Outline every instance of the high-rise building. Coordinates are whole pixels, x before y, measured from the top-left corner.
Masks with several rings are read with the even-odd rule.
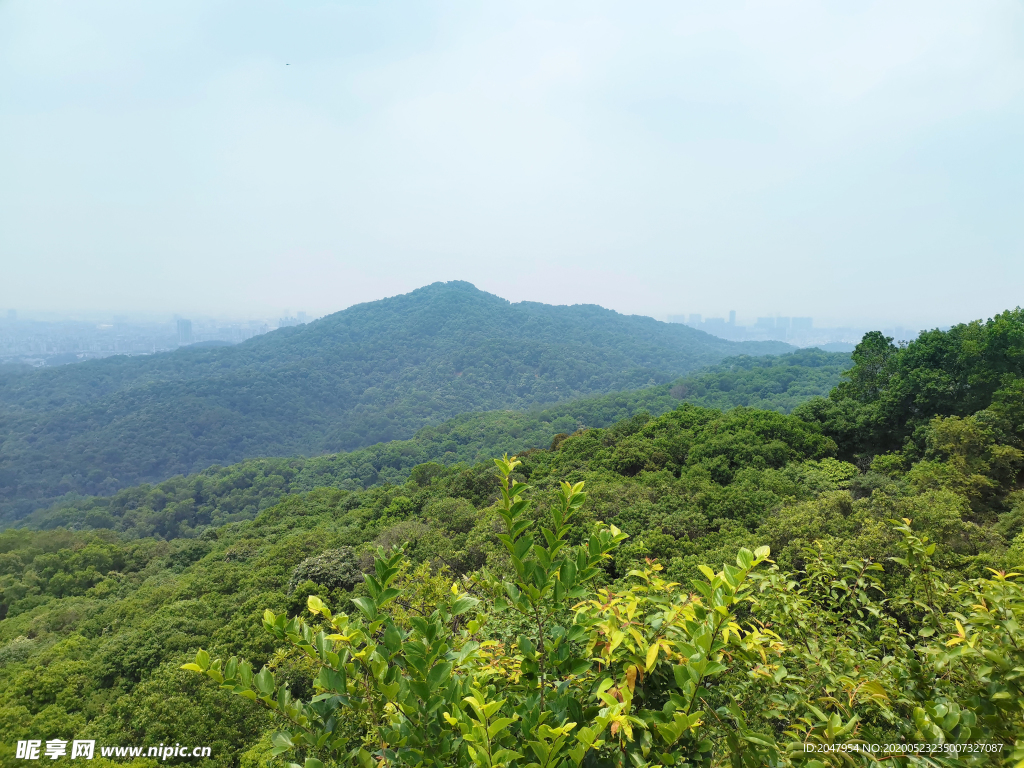
[[[700,314],[690,314],[688,324],[695,327],[700,325],[702,319]]]
[[[191,344],[193,339],[192,332],[192,325],[191,320],[185,319],[178,319],[177,323],[178,345],[184,345]]]
[[[731,327],[736,325],[736,310],[729,310],[729,318],[728,322]]]

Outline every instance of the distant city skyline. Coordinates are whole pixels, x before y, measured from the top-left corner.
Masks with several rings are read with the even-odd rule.
[[[21,314],[16,310],[10,309],[0,316],[0,364],[11,363],[39,366],[61,365],[117,355],[150,355],[196,344],[236,344],[281,327],[304,324],[310,319],[304,311],[272,321],[263,319],[215,318],[199,316],[184,317],[180,314],[142,317],[128,313],[100,313],[88,319],[50,316],[46,319]]]
[[[60,365],[119,354],[149,355],[193,344],[235,344],[278,328],[304,324],[318,318],[304,310],[282,309],[276,318],[174,313],[90,312],[85,313],[29,312],[0,307],[0,363],[20,363],[34,365]],[[798,347],[815,346],[836,351],[849,351],[868,330],[881,330],[898,342],[911,340],[929,326],[916,327],[890,322],[826,325],[809,316],[753,316],[739,308],[708,317],[696,313],[647,316],[663,322],[680,323],[731,341],[784,341]]]
[[[727,316],[705,317],[698,313],[670,315],[666,318],[668,322],[684,324],[722,338],[737,341],[772,340],[785,341],[799,347],[856,344],[867,331],[877,330],[892,338],[898,343],[912,340],[929,327],[914,327],[896,323],[824,325],[815,322],[813,317],[775,315],[752,318],[753,322],[743,322],[736,310],[730,310]]]
[[[810,307],[797,305],[787,309],[746,307],[738,303],[725,303],[725,309],[691,304],[664,309],[650,308],[635,311],[597,300],[562,301],[537,298],[517,298],[503,293],[500,287],[493,291],[477,283],[478,288],[513,302],[530,301],[552,304],[595,304],[621,313],[645,316],[666,322],[680,322],[679,318],[698,315],[703,319],[718,319],[728,322],[730,312],[736,312],[736,325],[753,326],[758,318],[769,317],[811,318],[818,327],[834,327],[875,328],[900,326],[921,330],[986,319],[1004,311],[1024,305],[1024,294],[1020,299],[1005,306],[993,304],[988,312],[968,316],[956,313],[956,309],[937,305],[921,312],[908,312],[898,305],[890,311],[872,315],[863,312],[839,313],[814,313]],[[0,298],[7,298],[7,302],[0,302],[0,323],[13,311],[18,318],[54,322],[69,320],[112,322],[115,317],[121,316],[144,322],[162,322],[186,316],[224,322],[245,322],[258,319],[269,322],[300,314],[311,320],[338,312],[359,304],[386,299],[424,286],[415,286],[406,291],[388,291],[358,301],[332,307],[320,307],[308,302],[303,310],[295,310],[296,302],[278,305],[256,306],[250,309],[233,307],[218,309],[213,301],[211,306],[189,306],[187,301],[174,302],[167,308],[102,307],[70,308],[25,302],[14,302],[4,295],[0,284]]]
[[[215,324],[247,323],[257,321],[266,322],[274,327],[307,322],[350,308],[353,304],[327,311],[296,310],[286,306],[251,312],[228,312],[211,309],[204,311],[172,311],[111,309],[63,310],[52,308],[0,307],[0,324],[13,318],[44,322],[80,322],[113,323],[118,317],[127,318],[134,322],[149,323],[173,322],[183,317]],[[820,317],[806,314],[796,310],[767,312],[746,309],[742,306],[699,312],[693,311],[659,312],[623,312],[615,307],[600,305],[623,314],[637,314],[661,321],[693,325],[692,319],[696,316],[702,324],[708,321],[752,328],[765,318],[780,318],[798,322],[810,320],[815,328],[893,329],[898,328],[911,329],[915,332],[977,320],[986,320],[994,314],[1014,307],[1004,307],[984,317],[949,317],[950,313],[936,311],[933,320],[918,320],[899,318],[895,312],[891,315],[874,318],[861,317]],[[366,300],[374,301],[396,295],[388,294]],[[594,304],[599,302],[582,301],[573,303]]]

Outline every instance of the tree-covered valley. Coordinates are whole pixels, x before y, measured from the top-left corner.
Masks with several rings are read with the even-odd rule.
[[[1024,316],[1020,309],[897,345],[880,334],[868,334],[848,363],[821,352],[734,362],[647,389],[531,411],[471,414],[394,443],[330,457],[253,461],[91,499],[66,499],[0,534],[0,728],[7,736],[0,758],[14,766],[13,741],[32,737],[94,738],[105,743],[177,742],[210,745],[218,765],[501,765],[1018,765],[1024,756],[1024,587],[1014,569],[1024,568]],[[857,749],[871,744],[894,746],[887,756]],[[491,461],[505,451],[518,453],[518,463]],[[906,752],[907,745],[933,745],[929,753]]]
[[[662,384],[731,356],[777,354],[794,349],[781,342],[729,342],[690,328],[617,313],[593,305],[553,306],[528,302],[513,304],[461,282],[438,283],[401,296],[358,305],[303,326],[281,329],[231,347],[191,348],[145,357],[115,357],[52,369],[0,371],[0,515],[10,520],[69,492],[108,495],[120,489],[256,457],[322,454],[411,437],[420,429],[472,411],[537,408],[576,398]]]
[[[725,410],[739,406],[754,406],[786,413],[815,396],[826,395],[851,363],[848,355],[810,349],[779,356],[732,358],[671,383],[644,389],[582,398],[539,410],[468,413],[437,425],[423,428],[411,440],[386,442],[349,452],[312,457],[254,459],[225,467],[214,466],[192,476],[171,478],[159,484],[134,486],[109,496],[69,497],[24,517],[20,524],[32,528],[110,528],[136,536],[195,537],[207,527],[251,518],[287,494],[324,487],[357,490],[385,483],[402,484],[416,467],[435,463],[440,465],[475,464],[493,456],[549,446],[561,436],[591,427],[606,427],[642,412],[659,415],[685,402]]]

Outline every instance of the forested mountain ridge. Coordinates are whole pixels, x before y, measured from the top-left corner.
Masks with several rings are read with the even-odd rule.
[[[235,672],[234,654],[261,669],[260,696],[283,684],[302,702],[335,690],[352,702],[390,703],[395,694],[363,691],[373,674],[318,675],[319,662],[376,615],[373,550],[403,544],[406,559],[392,587],[401,598],[379,610],[397,625],[367,629],[385,666],[421,642],[419,619],[472,589],[471,609],[456,626],[493,645],[495,662],[480,675],[510,732],[502,743],[516,746],[534,738],[536,702],[512,703],[537,679],[535,650],[548,640],[554,649],[570,623],[587,656],[578,667],[551,668],[549,696],[576,696],[578,709],[552,708],[553,725],[587,723],[599,739],[587,764],[605,768],[647,764],[772,765],[789,768],[844,764],[1016,766],[1024,757],[1024,701],[1019,694],[1024,662],[1024,434],[1024,376],[1013,373],[1024,352],[1000,342],[1007,327],[1024,331],[1024,314],[1007,313],[998,319],[902,348],[871,336],[858,348],[848,381],[872,383],[858,390],[844,385],[790,414],[741,407],[724,413],[686,403],[655,418],[641,412],[606,429],[586,429],[522,456],[514,477],[533,486],[521,534],[536,548],[550,547],[550,523],[566,494],[560,481],[585,482],[586,503],[573,512],[564,541],[571,552],[609,524],[627,535],[599,564],[587,605],[609,615],[566,611],[556,630],[535,632],[502,602],[526,591],[489,585],[520,578],[504,535],[502,480],[492,462],[452,467],[420,465],[405,482],[357,490],[323,488],[291,495],[252,518],[205,530],[196,538],[132,538],[135,532],[12,529],[0,533],[0,721],[9,741],[0,744],[0,764],[16,766],[15,739],[92,737],[105,744],[176,742],[213,746],[213,763],[228,768],[271,766],[276,745],[270,733],[291,725],[181,665]],[[972,404],[941,399],[896,413],[900,447],[872,446],[879,424],[859,409],[887,418],[903,377],[924,381],[961,376],[943,357],[923,354],[936,344],[960,360],[966,380],[991,384]],[[311,595],[350,624],[305,652],[266,630],[264,611],[316,621]],[[335,723],[352,746],[378,752],[383,739],[361,714],[342,709]],[[437,718],[437,743],[447,748],[468,706],[456,695]],[[467,674],[465,634],[436,659],[437,676]],[[593,713],[628,702],[633,706],[630,738]],[[669,606],[687,619],[687,626],[663,633]],[[706,635],[702,621],[718,612],[730,622]],[[897,745],[895,756],[863,752],[863,745]],[[288,759],[332,756],[311,748],[289,751]],[[434,692],[380,675],[382,686]],[[465,749],[441,765],[471,765]],[[611,684],[624,700],[594,698]],[[936,748],[923,756],[904,751],[915,744]],[[674,729],[679,711],[699,716]],[[550,572],[566,580],[579,570],[568,567]],[[384,754],[383,765],[417,764],[395,758]],[[742,585],[739,602],[720,601]],[[409,719],[432,709],[409,705]],[[891,368],[876,366],[880,346]]]
[[[301,327],[285,328],[232,347],[182,350],[148,357],[118,357],[29,373],[0,373],[0,505],[8,518],[67,492],[110,494],[120,488],[256,456],[311,455],[411,437],[417,429],[467,412],[507,408],[524,409],[582,396],[660,384],[731,355],[780,353],[793,349],[779,342],[728,342],[684,326],[620,314],[591,305],[553,306],[528,302],[513,304],[461,282],[438,283],[401,296],[359,305]]]
[[[111,528],[133,536],[192,537],[206,528],[251,518],[286,495],[325,486],[357,491],[381,483],[403,484],[417,465],[419,476],[459,463],[474,464],[496,455],[546,447],[564,435],[586,428],[605,427],[644,412],[657,416],[685,402],[724,410],[738,406],[753,406],[786,413],[815,395],[822,396],[835,386],[851,363],[849,355],[811,349],[780,356],[728,358],[720,363],[669,384],[632,391],[586,397],[540,409],[461,414],[454,419],[423,428],[410,440],[385,442],[346,453],[307,457],[251,459],[228,467],[215,466],[188,477],[176,477],[153,486],[145,485],[121,490],[111,496],[66,499],[26,516],[18,525],[34,528]]]

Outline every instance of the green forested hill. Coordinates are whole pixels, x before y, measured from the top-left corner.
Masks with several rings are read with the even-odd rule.
[[[885,402],[902,379],[879,376],[872,337],[857,352],[849,382],[869,382],[876,386],[837,388],[828,399],[790,415],[746,407],[723,412],[686,403],[657,417],[641,413],[605,429],[588,429],[558,440],[554,448],[526,452],[516,476],[535,487],[529,518],[548,525],[562,479],[584,483],[589,494],[568,535],[569,545],[586,542],[593,532],[611,523],[630,536],[601,567],[596,585],[613,591],[600,604],[636,605],[636,618],[674,601],[699,606],[700,566],[735,562],[719,578],[719,589],[743,576],[741,547],[770,546],[774,563],[760,565],[712,677],[699,689],[704,716],[694,719],[693,743],[685,742],[677,754],[704,751],[712,765],[731,765],[730,754],[746,750],[742,765],[811,766],[803,744],[1002,744],[1003,754],[983,751],[977,761],[943,753],[936,765],[1015,765],[1015,743],[1024,740],[1024,708],[1015,692],[1024,665],[1024,588],[1006,571],[1024,566],[1024,376],[1014,372],[1022,352],[999,340],[1024,325],[1018,314],[925,340],[930,345],[961,350],[964,376],[972,382],[997,382],[969,406],[940,399],[900,414],[875,408],[912,439],[897,450],[870,446],[876,420],[836,421],[840,415]],[[523,622],[502,612],[479,569],[486,567],[493,578],[514,578],[514,567],[497,535],[505,530],[495,505],[501,496],[494,465],[417,467],[404,484],[383,484],[366,490],[322,488],[291,495],[252,518],[206,529],[196,538],[133,538],[136,532],[13,529],[0,533],[0,764],[13,766],[16,739],[94,737],[101,744],[178,743],[213,747],[212,763],[223,766],[270,766],[270,732],[282,726],[271,715],[203,677],[180,669],[202,646],[214,659],[236,654],[290,684],[291,695],[307,701],[318,692],[309,655],[289,648],[261,627],[265,610],[309,617],[307,595],[316,595],[338,613],[360,614],[352,599],[370,594],[359,574],[371,568],[370,550],[403,542],[408,560],[395,584],[403,602],[389,609],[404,633],[456,589],[471,589],[478,600],[472,632],[496,642],[497,664],[486,680],[499,686],[531,684]],[[661,668],[622,642],[628,662],[602,667],[620,691],[630,690],[636,710],[673,713],[666,690],[686,696],[687,660],[697,655],[675,635],[663,639],[688,655]],[[610,744],[593,765],[643,764],[643,748],[665,748],[658,719],[633,722],[635,738],[619,740],[607,724],[597,733]],[[946,358],[924,356],[914,345],[883,354],[901,358],[894,370],[917,381],[950,375]],[[651,606],[643,596],[650,583],[628,574],[658,561],[666,578],[683,583]],[[374,735],[358,718],[343,721],[346,734],[375,750]],[[844,765],[877,765],[878,756],[844,753]],[[659,624],[638,619],[627,628],[649,638]]]
[[[471,411],[532,408],[581,396],[660,384],[731,355],[780,353],[792,349],[781,343],[731,343],[689,328],[589,306],[552,306],[526,302],[515,305],[461,282],[432,285],[402,296],[353,307],[305,326],[282,329],[233,347],[185,350],[148,357],[119,357],[27,373],[0,372],[0,503],[7,516],[23,514],[42,502],[68,492],[108,494],[120,488],[258,456],[318,454],[411,437],[419,428]]]
[[[850,377],[823,399],[813,400],[799,409],[804,418],[818,422],[843,445],[848,456],[868,456],[893,451],[915,460],[928,450],[927,433],[933,416],[969,417],[995,402],[1016,420],[1024,414],[1024,310],[1017,308],[986,320],[957,325],[946,331],[927,331],[905,346],[898,346],[878,331],[867,334],[853,354],[854,368]],[[977,427],[990,432],[996,426],[987,422]]]
[[[410,440],[385,442],[347,453],[310,457],[253,459],[226,467],[216,466],[189,477],[176,477],[153,486],[144,485],[119,491],[112,496],[68,499],[29,515],[20,524],[36,528],[112,528],[135,536],[192,537],[206,527],[250,518],[285,495],[324,486],[356,490],[387,482],[404,483],[414,467],[431,462],[449,466],[459,463],[476,463],[492,456],[549,446],[557,436],[592,427],[606,427],[642,412],[658,415],[677,407],[681,401],[724,410],[741,405],[785,412],[814,396],[826,395],[850,364],[849,355],[803,350],[788,355],[733,358],[672,383],[635,391],[582,398],[540,410],[472,413],[421,430]]]

